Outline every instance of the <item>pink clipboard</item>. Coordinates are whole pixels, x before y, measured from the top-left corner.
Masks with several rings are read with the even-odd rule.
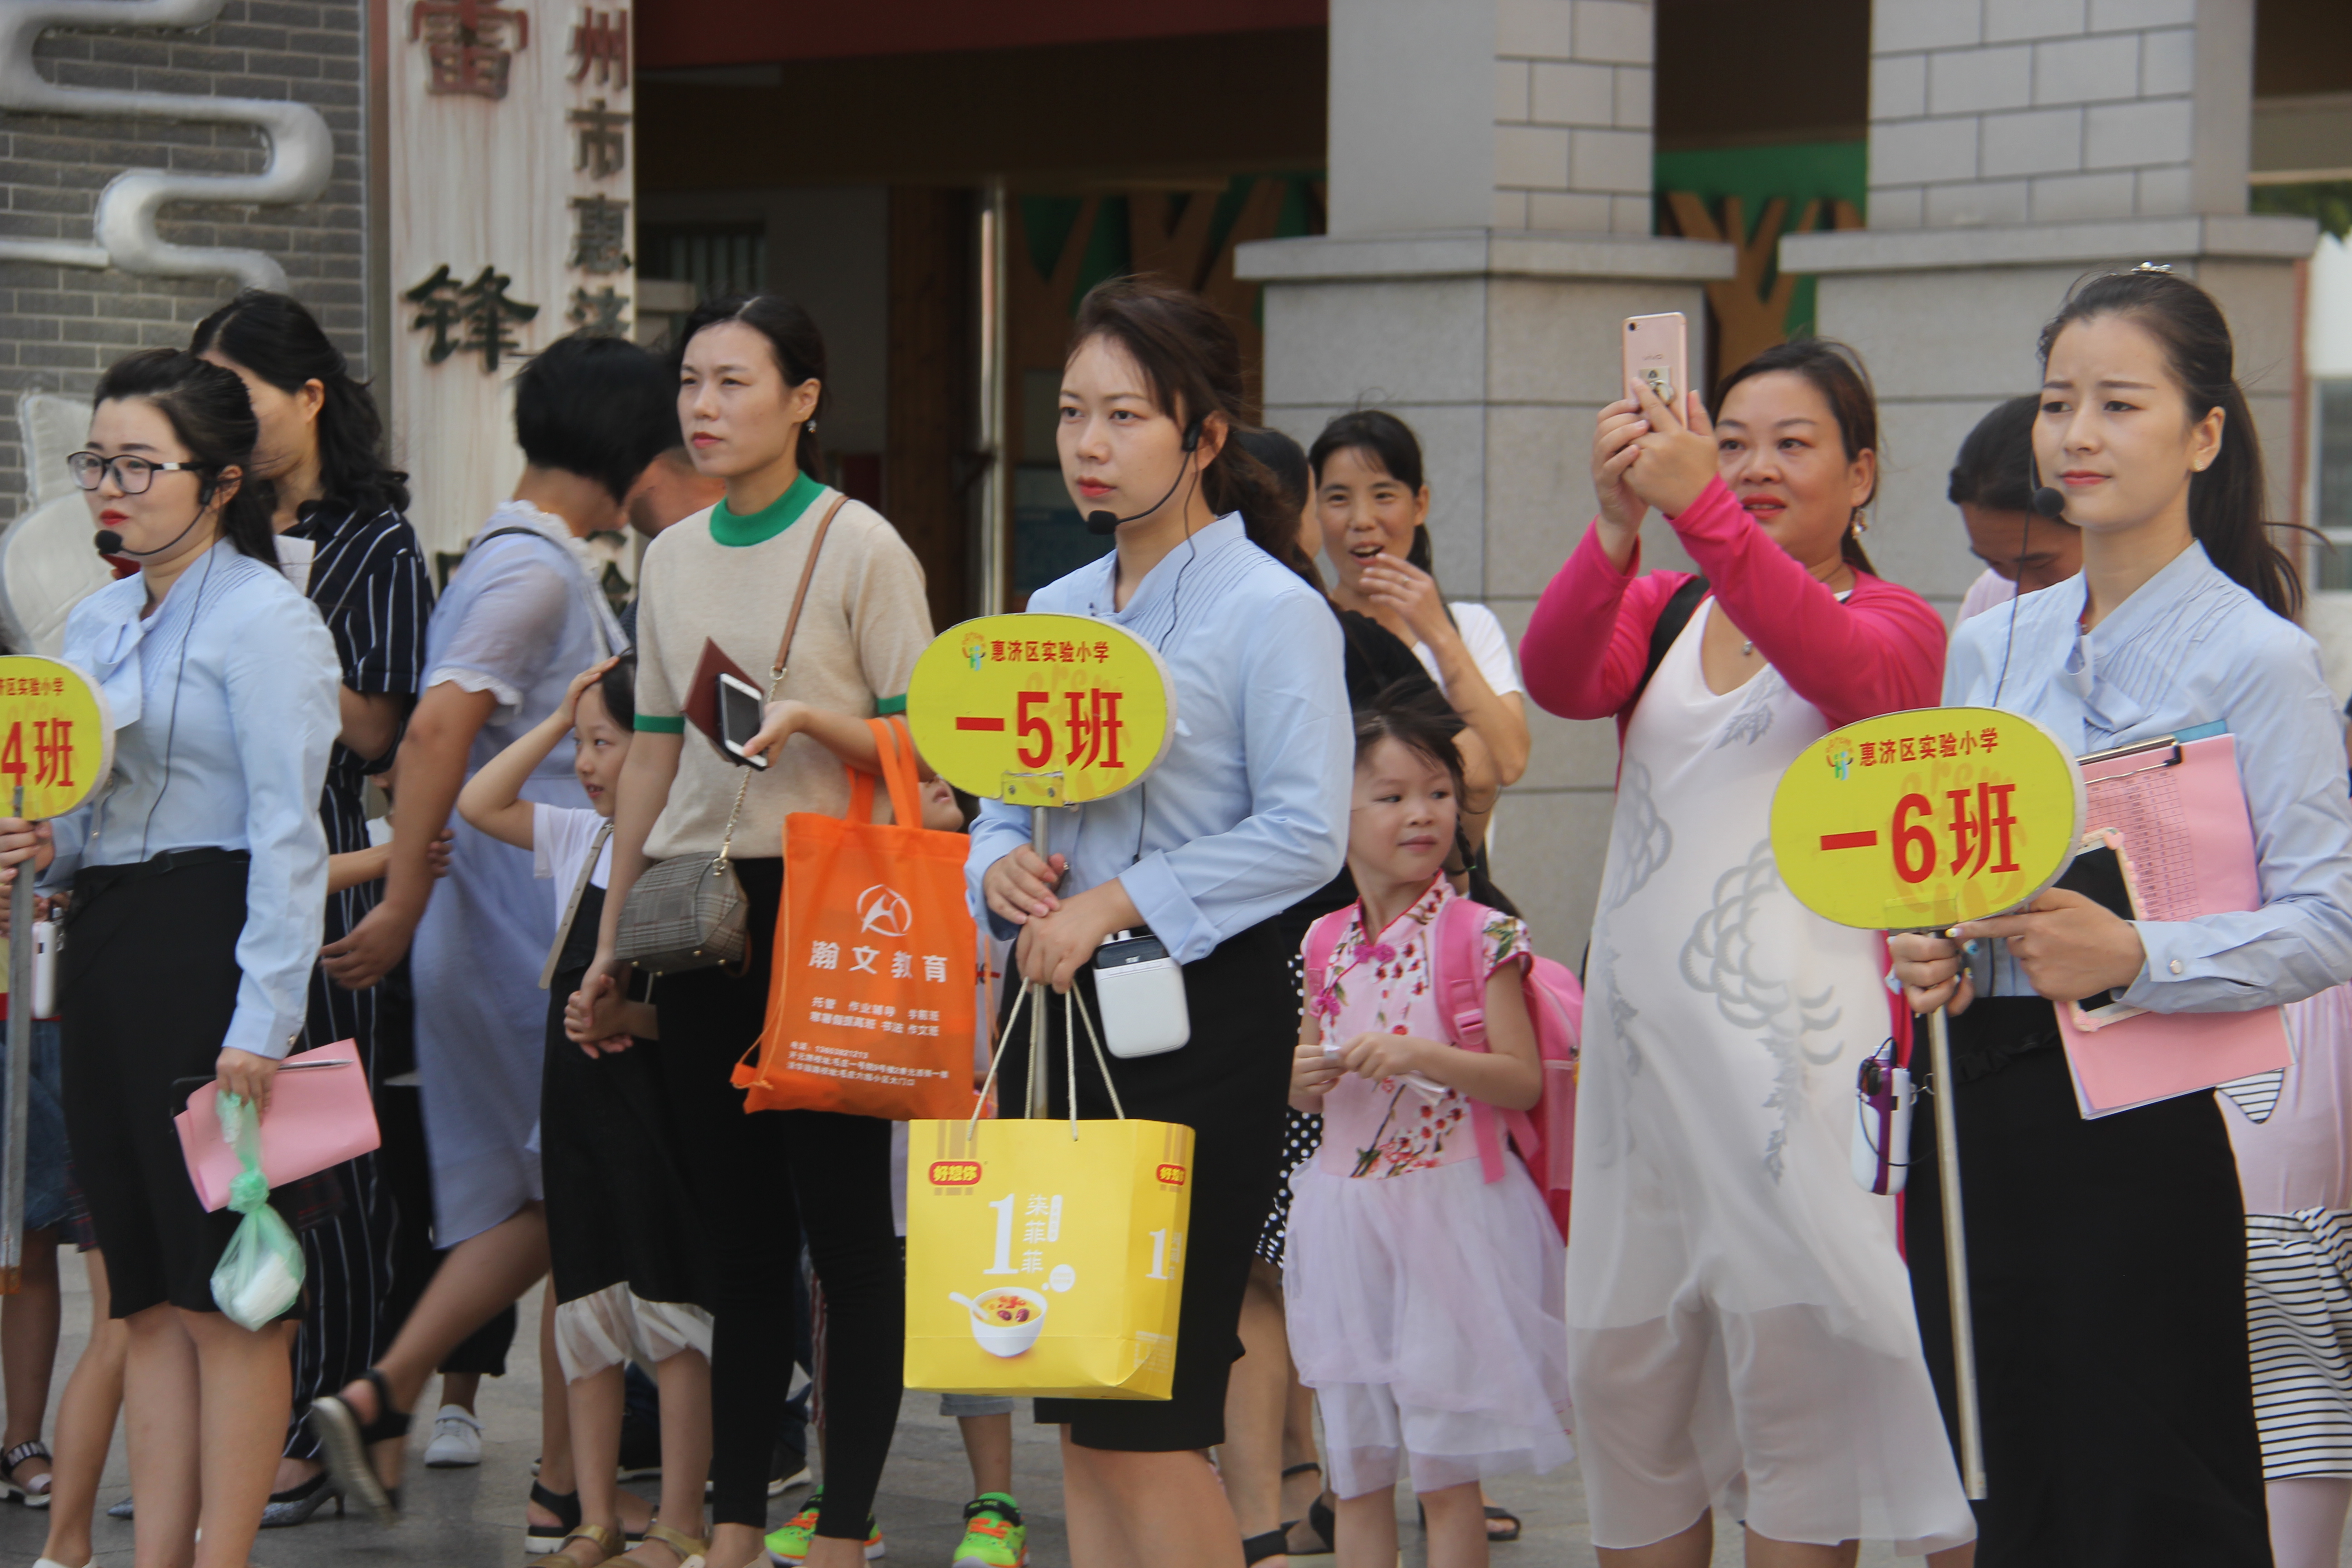
[[[269,1108],[260,1124],[262,1171],[273,1189],[378,1148],[380,1136],[366,1078],[355,1043],[350,1040],[287,1057],[272,1082]],[[243,1169],[235,1150],[224,1140],[217,1115],[216,1088],[209,1083],[190,1094],[186,1109],[173,1118],[192,1181],[205,1211],[217,1211],[227,1205],[230,1184]]]
[[[2084,827],[2119,832],[2130,860],[2141,907],[2151,921],[2182,921],[2202,915],[2258,909],[2263,903],[2252,834],[2230,736],[2226,734],[2132,752],[2083,765],[2087,806]],[[2089,1031],[2077,1026],[2067,1005],[2055,1008],[2082,1115],[2091,1119],[2216,1087],[2222,1082],[2286,1067],[2293,1058],[2280,1006],[2232,1013],[2141,1014]]]

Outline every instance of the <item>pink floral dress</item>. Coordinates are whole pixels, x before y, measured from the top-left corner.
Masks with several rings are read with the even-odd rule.
[[[1320,1396],[1332,1485],[1345,1498],[1394,1484],[1408,1455],[1414,1487],[1425,1491],[1516,1472],[1546,1471],[1574,1458],[1569,1438],[1561,1243],[1531,1178],[1515,1159],[1500,1182],[1484,1180],[1468,1098],[1413,1074],[1381,1086],[1350,1073],[1326,1094],[1322,1148],[1292,1179],[1294,1199],[1284,1278],[1293,1352],[1302,1378]],[[1326,1043],[1340,1044],[1372,1030],[1446,1041],[1433,948],[1440,910],[1457,896],[1443,879],[1383,931],[1366,933],[1360,903],[1325,918],[1340,928],[1318,990],[1310,973],[1308,1003]],[[1493,912],[1480,936],[1483,971],[1521,965],[1530,948],[1523,921]]]

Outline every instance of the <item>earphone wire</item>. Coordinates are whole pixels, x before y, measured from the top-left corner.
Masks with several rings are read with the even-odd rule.
[[[2010,665],[2021,601],[2024,595],[2021,583],[2024,563],[2030,546],[2031,519],[2034,512],[2033,500],[2039,489],[2038,463],[2028,441],[2028,506],[2022,516],[2020,548],[2014,568],[2017,575],[2012,581],[2012,595],[2009,604],[2009,617],[2006,630],[2003,658],[1991,706],[1998,707]]]
[[[184,683],[185,664],[211,572],[216,557],[212,547],[207,547],[204,574],[199,580],[186,625],[183,628],[172,704],[167,723],[166,745],[162,779],[142,825],[139,860],[142,863],[149,858],[148,850],[152,818],[172,782],[171,764],[175,739],[177,710]]]

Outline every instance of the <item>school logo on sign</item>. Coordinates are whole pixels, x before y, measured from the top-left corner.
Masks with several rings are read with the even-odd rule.
[[[913,923],[911,906],[906,898],[887,885],[876,884],[866,889],[858,896],[856,910],[861,921],[861,931],[897,937],[908,934]]]

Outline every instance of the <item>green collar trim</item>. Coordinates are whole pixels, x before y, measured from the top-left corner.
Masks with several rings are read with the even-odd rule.
[[[784,493],[769,506],[747,517],[731,512],[723,498],[712,508],[709,531],[715,542],[724,546],[743,547],[763,543],[783,532],[807,510],[826,487],[803,471]]]

